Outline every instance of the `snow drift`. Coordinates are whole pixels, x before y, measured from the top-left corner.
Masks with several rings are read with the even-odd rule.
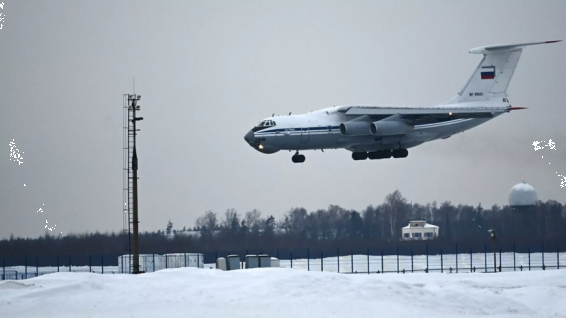
[[[184,317],[192,316],[199,317],[375,317],[385,315],[389,317],[452,317],[457,316],[534,317],[564,316],[566,309],[566,270],[526,272],[449,274],[343,274],[272,268],[233,271],[229,272],[194,268],[180,268],[139,275],[104,275],[89,273],[56,273],[25,280],[0,282],[0,313],[2,317]]]

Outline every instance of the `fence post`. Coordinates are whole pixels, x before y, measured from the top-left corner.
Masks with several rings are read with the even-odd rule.
[[[3,279],[5,279],[5,260],[3,257]]]
[[[339,248],[337,248],[337,272],[340,273],[339,269],[340,271],[339,256]]]
[[[370,272],[370,268],[369,253],[369,247],[367,247],[367,264],[368,276]]]
[[[383,250],[381,250],[381,263],[382,273],[384,273],[384,267],[383,254]]]
[[[414,272],[413,259],[413,249],[411,249],[411,270],[412,274]]]
[[[456,261],[456,273],[458,273],[458,244],[455,245]]]
[[[399,247],[397,247],[397,256],[396,254],[397,260],[397,273],[399,273]]]
[[[542,242],[542,266],[543,270],[545,270],[544,255],[544,242]]]
[[[69,272],[71,272],[71,258],[69,255]]]
[[[153,272],[155,272],[155,254],[152,254],[152,259],[153,267],[152,265],[153,269]]]
[[[307,270],[310,271],[310,251],[307,247]]]
[[[39,275],[38,268],[38,257],[36,257],[36,277],[40,276]]]
[[[25,262],[25,279],[27,279],[27,258],[26,256],[24,260]]]
[[[201,254],[197,253],[197,266],[195,267],[200,268],[200,255]],[[203,255],[203,269],[204,267],[204,253]],[[190,267],[190,264],[189,265]]]
[[[515,243],[513,243],[513,271],[515,271]]]
[[[321,272],[323,272],[323,252],[321,252],[321,257],[320,255],[321,263]]]
[[[557,246],[557,269],[561,268],[560,267],[559,260],[559,249]]]
[[[440,253],[441,251],[441,273],[443,273],[443,250],[441,249]]]
[[[166,256],[166,269],[168,269],[168,255],[164,255]]]
[[[428,252],[428,243],[426,246],[426,264],[427,274],[428,272],[429,267]]]
[[[499,257],[499,271],[501,272],[503,268],[502,263],[502,258],[501,253],[502,255],[502,250],[500,246]]]
[[[484,247],[484,264],[485,268],[484,268],[485,270],[483,271],[487,272],[487,245],[485,242]]]
[[[91,255],[89,255],[89,272],[92,273],[92,262]]]
[[[355,272],[354,271],[353,264],[353,251],[351,251],[351,273]]]
[[[290,265],[292,269],[293,267],[293,254],[294,253],[290,252]]]
[[[104,258],[102,254],[101,259],[101,273],[104,274]]]
[[[473,256],[472,258],[473,253],[472,252],[472,248],[470,248],[470,273],[472,273],[473,261]]]
[[[184,267],[187,267],[186,260],[186,252],[184,252]]]
[[[530,255],[530,246],[528,249],[528,261],[529,271],[531,270],[531,266]]]

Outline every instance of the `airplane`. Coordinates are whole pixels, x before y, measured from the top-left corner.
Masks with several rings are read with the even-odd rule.
[[[271,154],[283,150],[295,151],[291,162],[302,163],[306,157],[298,152],[304,150],[345,149],[351,151],[353,160],[404,158],[408,156],[408,149],[433,140],[446,139],[454,135],[482,124],[504,113],[525,108],[511,106],[506,92],[524,47],[534,45],[560,42],[562,40],[552,41],[483,46],[469,50],[473,54],[483,54],[483,58],[461,91],[446,102],[432,107],[357,106],[359,105],[331,107],[299,115],[273,116],[262,120],[245,135],[244,139],[254,149],[265,154]]]

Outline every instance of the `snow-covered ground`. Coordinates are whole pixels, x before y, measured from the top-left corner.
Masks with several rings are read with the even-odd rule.
[[[566,317],[566,270],[520,272],[448,274],[432,273],[373,275],[347,275],[279,268],[230,271],[190,268],[180,268],[139,275],[103,275],[91,273],[56,273],[25,280],[0,282],[0,317],[254,317],[447,317],[464,316],[523,317]]]

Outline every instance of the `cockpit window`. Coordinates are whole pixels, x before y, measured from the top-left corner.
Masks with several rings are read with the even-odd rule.
[[[274,121],[270,120],[263,120],[265,121],[261,121],[256,127],[269,127],[276,126],[276,123]]]

